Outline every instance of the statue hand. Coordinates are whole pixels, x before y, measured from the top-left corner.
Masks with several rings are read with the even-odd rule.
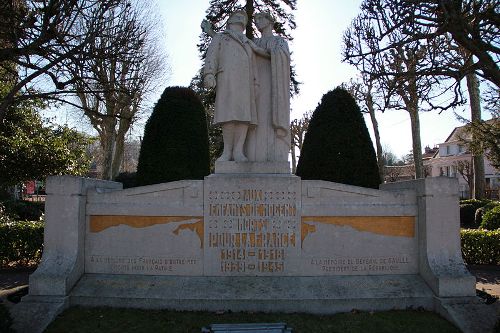
[[[276,130],[276,135],[280,138],[281,138],[285,137],[287,133],[284,129],[280,128],[279,128],[277,129]]]
[[[252,41],[249,42],[251,43],[249,43],[252,48],[253,51],[259,55],[260,55],[266,58],[270,58],[270,53],[266,50],[258,46]]]
[[[212,88],[216,87],[216,82],[215,78],[213,74],[209,74],[205,76],[204,81],[204,86],[207,88]]]
[[[204,19],[201,24],[202,31],[206,33],[211,37],[212,37],[216,34],[213,29],[212,25],[208,20]]]

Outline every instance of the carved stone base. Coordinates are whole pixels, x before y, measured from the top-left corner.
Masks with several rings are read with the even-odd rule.
[[[242,173],[253,174],[291,174],[289,161],[263,162],[246,162],[224,161],[216,161],[215,166],[215,173],[224,174],[238,174]]]

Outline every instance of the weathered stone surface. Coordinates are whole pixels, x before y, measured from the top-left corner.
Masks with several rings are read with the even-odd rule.
[[[453,323],[464,333],[474,333],[495,332],[495,326],[500,319],[500,306],[496,303],[489,305],[484,304],[483,301],[475,297],[458,297],[454,298],[437,298],[436,303],[436,311]]]
[[[354,309],[366,311],[378,310],[403,309],[410,307],[422,307],[429,310],[434,309],[434,297],[432,292],[418,275],[368,276],[272,277],[228,276],[211,277],[115,275],[84,275],[84,277],[71,293],[72,304],[88,306],[113,306],[147,308],[156,309],[161,308],[183,310],[228,311],[299,312],[321,314],[331,314],[341,312],[348,312]]]
[[[445,177],[437,177],[397,183],[384,184],[380,187],[385,190],[399,191],[409,189],[415,189],[418,207],[419,261],[419,270],[420,274],[433,290],[437,296],[444,297],[475,296],[475,277],[470,274],[466,268],[461,255],[459,226],[458,189],[458,183],[456,179]]]
[[[302,244],[301,271],[313,275],[417,274],[418,270],[418,252],[416,209],[415,193],[410,190],[398,193],[370,189],[322,181],[302,181],[302,215],[301,234]]]
[[[44,302],[39,294],[51,297],[68,297],[70,304],[121,306],[186,310],[278,311],[289,312],[334,313],[356,309],[369,311],[421,307],[446,314],[454,323],[475,321],[465,306],[475,300],[474,278],[465,270],[460,251],[456,180],[444,178],[420,180],[383,185],[382,191],[320,181],[303,181],[289,174],[214,174],[201,181],[184,181],[120,190],[120,184],[60,176],[49,181],[44,258],[38,270],[31,276],[29,302]],[[21,305],[19,313],[29,310]],[[447,303],[462,299],[461,303]]]
[[[139,274],[154,275],[203,275],[203,269],[203,181],[179,181],[169,183],[129,189],[123,191],[104,193],[90,191],[87,206],[87,233],[85,243],[85,273]]]
[[[205,224],[204,275],[210,276],[219,275],[231,276],[240,275],[300,275],[300,269],[298,265],[301,249],[300,235],[301,195],[300,178],[289,175],[278,176],[232,175],[212,175],[205,178]]]
[[[49,177],[47,181],[47,194],[45,215],[46,223],[44,233],[44,250],[41,262],[36,271],[30,277],[30,295],[51,295],[66,296],[84,272],[84,246],[86,229],[85,228],[85,217],[86,194],[89,189],[98,187],[104,189],[114,189],[118,190],[122,188],[122,184],[118,183],[70,176]]]
[[[218,174],[290,174],[290,166],[289,162],[246,162],[224,161],[216,161],[215,166],[215,173]]]
[[[13,319],[12,329],[18,333],[42,333],[51,322],[65,309],[69,306],[68,297],[38,296],[28,296],[23,297],[22,301],[11,309],[11,315]]]

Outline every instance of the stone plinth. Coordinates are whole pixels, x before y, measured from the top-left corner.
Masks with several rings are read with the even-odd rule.
[[[290,166],[289,162],[278,161],[272,162],[246,162],[224,161],[216,161],[215,166],[215,173],[218,174],[285,174],[290,175]]]
[[[301,248],[300,243],[301,189],[300,178],[292,175],[271,176],[267,175],[212,175],[205,178],[204,211],[205,223],[204,276],[273,276],[296,275],[300,274],[299,260]]]
[[[472,304],[475,293],[474,277],[467,272],[460,253],[457,179],[431,178],[385,185],[378,190],[320,181],[303,181],[289,174],[258,174],[218,173],[196,181],[181,181],[122,190],[120,184],[72,177],[53,177],[48,181],[44,256],[40,266],[30,278],[30,293],[16,309],[35,318],[30,309],[39,308],[52,317],[70,304],[196,310],[268,311],[330,313],[359,309],[368,311],[420,307],[441,312],[460,327],[468,327],[457,319],[464,312],[451,301],[459,298],[462,304]]]

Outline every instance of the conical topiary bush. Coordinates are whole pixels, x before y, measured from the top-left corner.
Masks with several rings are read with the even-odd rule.
[[[312,115],[308,130],[305,136],[296,174],[305,180],[321,180],[372,188],[378,188],[380,181],[374,148],[361,112],[353,97],[345,90],[339,87],[329,92],[323,96],[321,102]]]
[[[200,179],[209,174],[209,157],[207,124],[205,112],[201,101],[192,89],[181,87],[167,87],[155,106],[152,114],[146,124],[137,169],[137,185],[139,186],[185,179]]]

